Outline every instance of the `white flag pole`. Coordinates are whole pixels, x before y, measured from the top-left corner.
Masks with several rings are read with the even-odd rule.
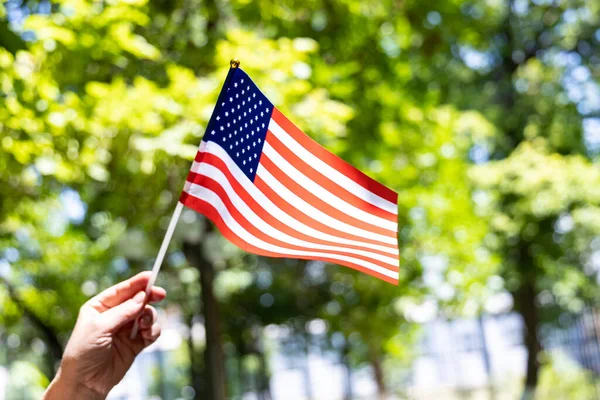
[[[178,201],[160,248],[152,269],[152,273],[146,288],[146,300],[149,297],[151,290],[155,283],[167,250],[184,206],[181,202]],[[130,339],[135,339],[139,329],[139,324],[137,318],[136,319],[130,335]]]

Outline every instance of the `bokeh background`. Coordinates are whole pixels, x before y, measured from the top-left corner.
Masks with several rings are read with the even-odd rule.
[[[430,2],[407,0],[87,0],[41,1],[1,0],[0,19],[0,399],[37,399],[55,372],[81,303],[99,291],[151,266],[232,57],[239,57],[243,67],[270,99],[303,130],[344,159],[399,192],[400,284],[396,287],[342,267],[315,262],[263,258],[243,253],[221,237],[201,215],[185,210],[158,281],[170,294],[159,311],[164,328],[162,339],[141,356],[123,382],[112,393],[110,399],[223,399],[221,386],[230,399],[600,399],[600,160],[600,0],[453,0]]]

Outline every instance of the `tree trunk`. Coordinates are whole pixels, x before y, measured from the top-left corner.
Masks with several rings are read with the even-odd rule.
[[[195,347],[191,333],[191,330],[193,326],[193,316],[186,317],[186,322],[190,330],[190,334],[187,340],[187,344],[189,353],[190,366],[189,371],[190,374],[189,381],[196,394],[196,398],[207,398],[206,387],[206,383],[203,377],[203,373],[204,363],[202,359],[199,355],[199,351]]]
[[[308,337],[300,338],[300,344],[304,351],[304,361],[303,370],[304,380],[305,394],[307,399],[312,400],[313,398],[312,381],[310,373],[310,369],[309,358],[310,354],[309,350]]]
[[[272,398],[270,387],[270,380],[268,375],[267,366],[267,362],[263,345],[258,353],[259,361],[259,380],[260,398],[266,400],[271,400]]]
[[[206,346],[204,354],[208,390],[210,400],[225,400],[226,394],[224,359],[222,344],[219,306],[214,294],[214,283],[215,271],[213,266],[204,256],[202,246],[198,244],[184,243],[184,253],[191,265],[198,269],[200,273],[201,292],[203,304],[203,310],[206,335]]]
[[[52,375],[57,371],[58,364],[62,358],[63,348],[53,327],[47,324],[32,310],[28,307],[26,303],[22,301],[16,290],[11,283],[4,279],[1,279],[5,285],[10,298],[21,310],[23,314],[41,333],[45,343],[48,347],[48,351],[45,358],[47,366],[48,373]]]
[[[485,370],[489,388],[490,400],[495,400],[496,398],[494,383],[492,372],[491,361],[490,352],[489,354],[487,339],[485,329],[485,323],[483,315],[478,316],[478,324],[481,340],[481,347]]]
[[[345,374],[344,391],[344,400],[351,400],[353,396],[352,387],[352,372],[349,360],[350,346],[346,343],[342,350],[342,363],[344,367]]]
[[[377,350],[373,348],[373,346],[369,344],[369,351],[370,363],[373,369],[374,377],[377,387],[378,394],[378,398],[381,400],[385,399],[387,396],[387,390],[385,384],[383,367],[381,357]]]
[[[539,323],[538,312],[535,302],[536,292],[534,281],[528,278],[523,284],[516,294],[518,298],[519,310],[524,322],[524,329],[523,334],[524,344],[528,353],[525,386],[522,396],[522,400],[530,400],[534,398],[536,389],[538,382],[540,365],[539,358],[542,347],[537,335]]]

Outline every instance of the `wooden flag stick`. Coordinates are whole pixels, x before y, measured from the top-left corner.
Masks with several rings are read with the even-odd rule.
[[[151,289],[156,281],[159,272],[167,250],[184,206],[181,202],[178,202],[169,224],[165,235],[152,269],[152,273],[146,288],[146,301],[148,301],[150,295]],[[139,329],[138,319],[136,318],[134,325],[130,334],[130,339],[135,339]]]

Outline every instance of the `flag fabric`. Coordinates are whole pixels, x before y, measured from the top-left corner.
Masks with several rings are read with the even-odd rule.
[[[179,199],[186,206],[203,214],[213,222],[227,239],[246,251],[265,256],[316,260],[347,266],[394,284],[398,282],[399,258],[397,235],[397,193],[372,179],[321,146],[300,130],[275,107],[240,68],[231,68],[228,75]]]

